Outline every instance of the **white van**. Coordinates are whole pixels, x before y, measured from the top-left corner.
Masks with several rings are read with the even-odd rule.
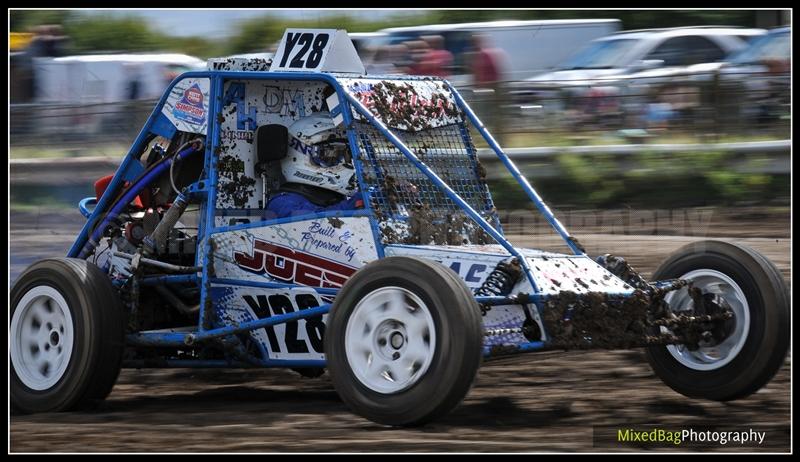
[[[55,58],[33,58],[33,68],[36,86],[33,103],[68,104],[88,104],[124,102],[133,99],[158,99],[174,77],[189,70],[204,70],[206,62],[197,58],[182,54],[161,53],[163,54],[126,54],[70,56]]]
[[[70,56],[55,58],[32,58],[33,89],[30,101],[35,106],[25,110],[26,119],[21,116],[15,118],[22,120],[39,120],[28,127],[29,133],[78,137],[94,136],[103,133],[115,133],[130,136],[141,124],[139,119],[146,118],[153,106],[142,102],[159,99],[168,85],[176,76],[188,71],[205,69],[205,61],[185,54],[127,54]]]
[[[477,33],[489,36],[490,45],[504,50],[508,58],[504,80],[510,81],[521,80],[537,75],[560,63],[592,40],[617,32],[621,26],[621,21],[616,19],[581,19],[573,20],[493,21],[489,22],[431,25],[382,29],[379,33],[386,34],[379,39],[382,44],[395,44],[417,39],[427,35],[442,35],[445,42],[445,48],[453,54],[454,60],[451,81],[455,84],[469,84],[469,64],[465,59],[466,53],[472,50],[471,36]]]

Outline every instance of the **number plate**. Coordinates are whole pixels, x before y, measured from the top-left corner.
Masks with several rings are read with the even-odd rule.
[[[272,62],[270,71],[333,72],[355,73],[364,74],[364,67],[359,58],[352,43],[344,30],[326,29],[287,29]]]

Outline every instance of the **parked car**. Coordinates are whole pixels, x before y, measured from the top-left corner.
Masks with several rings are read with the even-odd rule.
[[[753,42],[751,46],[731,56],[719,71],[722,88],[726,96],[725,103],[736,103],[735,110],[725,112],[738,116],[741,123],[773,121],[778,118],[788,116],[790,112],[791,90],[791,27],[783,27],[772,30],[766,35]]]
[[[535,107],[545,112],[572,109],[583,111],[588,106],[594,106],[597,98],[611,99],[616,101],[615,107],[626,103],[619,100],[620,96],[632,94],[621,87],[635,85],[660,79],[665,81],[696,66],[702,66],[723,61],[724,57],[747,48],[751,40],[765,34],[766,30],[731,27],[709,26],[627,31],[597,39],[552,71],[528,79],[524,82],[512,85],[511,92],[514,103],[519,107]],[[648,96],[638,88],[635,95]]]
[[[695,64],[685,67],[666,67],[642,71],[620,77],[617,83],[628,108],[670,100],[670,105],[677,118],[683,123],[694,124],[713,118],[717,130],[723,129],[737,132],[746,125],[756,122],[770,122],[788,114],[790,95],[790,27],[773,30],[751,41],[747,47],[736,51],[717,62]]]

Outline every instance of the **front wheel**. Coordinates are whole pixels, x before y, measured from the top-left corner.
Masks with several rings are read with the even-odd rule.
[[[11,367],[10,390],[12,407],[16,411],[26,413],[60,411],[78,409],[105,398],[110,392],[119,374],[124,342],[124,328],[123,313],[117,294],[107,276],[96,266],[84,260],[65,258],[38,261],[22,274],[11,290],[11,321],[9,333],[9,350]]]
[[[654,273],[653,280],[680,278],[688,280],[716,303],[732,312],[734,317],[720,324],[714,329],[710,340],[693,349],[680,345],[654,346],[648,347],[646,353],[653,370],[668,386],[688,397],[726,401],[745,397],[755,392],[768,383],[782,365],[788,351],[790,318],[788,289],[778,269],[762,255],[750,248],[719,241],[703,241],[685,246],[668,258]],[[691,313],[694,308],[693,299],[685,288],[669,294],[665,299],[672,311]]]
[[[444,415],[460,403],[472,385],[482,358],[483,331],[480,310],[469,288],[453,271],[436,262],[412,257],[389,257],[371,263],[360,270],[341,289],[330,312],[325,339],[325,350],[329,374],[340,397],[356,413],[378,423],[399,426],[419,425]]]

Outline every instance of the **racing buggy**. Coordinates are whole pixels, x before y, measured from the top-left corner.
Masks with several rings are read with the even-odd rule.
[[[789,288],[774,265],[753,249],[720,241],[702,241],[680,248],[646,280],[621,258],[609,254],[591,258],[562,225],[448,81],[425,77],[368,75],[343,30],[287,29],[273,60],[211,59],[207,70],[182,74],[170,84],[115,173],[95,183],[95,196],[82,200],[78,207],[87,220],[65,258],[49,258],[32,264],[12,286],[10,323],[11,405],[19,413],[77,410],[108,396],[122,368],[199,368],[284,367],[313,378],[327,370],[340,397],[353,412],[380,424],[404,426],[424,424],[445,414],[463,401],[484,359],[544,350],[644,348],[654,372],[670,387],[688,397],[723,401],[743,398],[764,387],[782,365],[790,343]],[[505,238],[472,137],[482,137],[570,251],[561,253],[515,247]]]

